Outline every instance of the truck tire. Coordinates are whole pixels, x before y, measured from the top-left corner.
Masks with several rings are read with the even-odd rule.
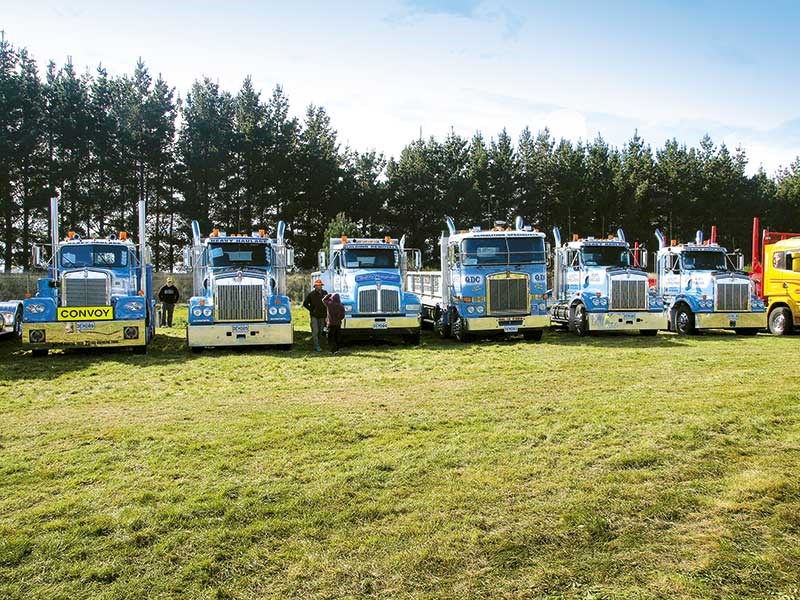
[[[793,318],[790,309],[786,307],[776,307],[769,313],[768,322],[768,326],[770,333],[777,336],[781,336],[791,334],[793,329]]]
[[[18,340],[22,338],[22,322],[23,318],[22,311],[21,309],[17,311],[14,324],[14,335]]]
[[[570,330],[578,336],[582,337],[586,336],[589,332],[588,322],[586,316],[586,310],[584,304],[578,303],[570,309]]]
[[[472,341],[472,334],[467,333],[463,319],[459,317],[453,322],[452,329],[452,334],[455,339],[460,342],[465,343]]]
[[[679,335],[691,335],[695,333],[695,320],[692,310],[686,305],[682,303],[677,310],[675,316],[675,329]]]
[[[535,342],[541,341],[543,334],[543,330],[532,330],[523,332],[523,336],[526,341],[537,341]]]

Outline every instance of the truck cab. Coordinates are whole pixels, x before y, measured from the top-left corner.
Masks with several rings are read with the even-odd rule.
[[[553,234],[555,240],[553,300],[550,311],[551,321],[555,324],[568,327],[570,331],[582,337],[592,331],[638,331],[643,335],[654,335],[666,326],[663,317],[664,302],[654,289],[649,289],[646,250],[637,246],[631,249],[621,229],[608,239],[589,237],[583,239],[574,234],[572,241],[562,244],[559,228],[554,228]]]
[[[445,217],[448,231],[440,237],[440,270],[408,273],[409,288],[420,294],[424,317],[442,337],[452,336],[461,341],[469,341],[478,336],[522,334],[528,340],[540,340],[545,327],[549,326],[547,307],[547,252],[544,234],[525,225],[518,216],[514,230],[497,221],[491,229],[483,230],[479,226],[457,232],[453,218]]]
[[[420,340],[420,302],[418,296],[406,290],[404,274],[407,270],[408,255],[419,261],[419,250],[405,250],[403,238],[399,241],[388,236],[384,238],[342,238],[330,238],[328,252],[320,251],[318,258],[319,271],[312,273],[311,281],[320,279],[326,292],[339,294],[345,309],[345,318],[342,324],[341,332],[344,337],[400,336],[407,343],[418,344]]]
[[[187,345],[194,353],[209,347],[271,345],[289,349],[293,342],[293,326],[290,301],[286,291],[286,270],[293,265],[293,251],[284,245],[285,223],[278,222],[276,238],[271,240],[263,230],[246,234],[229,235],[215,228],[208,237],[202,237],[197,221],[192,221],[193,245],[185,251],[184,262],[193,269],[193,294],[189,301],[187,336]]]
[[[154,306],[150,252],[145,242],[145,201],[139,202],[139,245],[134,244],[125,232],[102,239],[82,239],[72,231],[62,240],[58,234],[58,200],[54,197],[51,201],[52,255],[48,262],[42,261],[43,249],[35,246],[33,253],[35,265],[47,268],[47,277],[38,279],[36,295],[23,301],[22,343],[31,348],[34,356],[45,356],[51,348],[94,347],[132,347],[135,352],[144,353],[155,332]]]
[[[753,335],[766,327],[766,311],[764,303],[757,295],[748,275],[743,272],[743,256],[738,252],[728,253],[725,248],[716,243],[716,232],[714,227],[710,241],[704,243],[702,231],[698,231],[695,241],[679,245],[674,239],[668,246],[662,232],[655,230],[659,246],[657,254],[657,292],[664,297],[665,305],[665,316],[669,329],[683,335],[706,329],[732,329],[742,335]]]
[[[751,277],[756,285],[759,296],[767,303],[768,329],[773,335],[784,335],[792,333],[796,328],[800,328],[800,233],[779,232],[764,230],[761,236],[763,256],[759,256],[759,219],[755,217],[753,231],[753,268]]]

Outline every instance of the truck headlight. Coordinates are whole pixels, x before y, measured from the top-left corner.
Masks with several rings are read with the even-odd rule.
[[[6,325],[10,325],[13,323],[14,315],[10,313],[3,313],[3,319]]]
[[[591,300],[592,305],[594,306],[598,306],[600,303],[600,298],[596,297],[592,297]]]
[[[479,314],[483,314],[485,311],[485,307],[482,305],[478,305],[476,308],[476,309]]]
[[[197,307],[192,310],[192,312],[193,316],[197,317],[201,317],[202,315],[202,309]]]
[[[45,310],[45,305],[38,303],[30,303],[25,306],[25,311],[30,314],[42,314]]]
[[[287,313],[287,308],[284,306],[282,306],[278,308],[278,313],[281,315],[286,315]]]
[[[352,313],[353,311],[353,305],[351,304],[345,304],[344,306],[346,314],[347,313]]]
[[[469,305],[466,310],[467,310],[467,313],[472,314],[475,312],[475,307],[471,305]]]
[[[278,310],[275,306],[271,306],[268,311],[271,316],[275,316],[278,312]]]
[[[208,318],[212,316],[213,312],[212,308],[208,307],[207,307],[202,310],[202,312],[203,316]]]
[[[607,306],[608,304],[608,299],[607,297],[603,297],[599,299],[602,306]]]
[[[538,306],[540,312],[545,312],[546,310],[546,304],[544,303],[540,303]]]
[[[407,304],[406,307],[406,311],[409,312],[419,312],[420,308],[420,304]]]
[[[140,301],[131,301],[124,304],[124,309],[129,312],[140,312],[143,308],[143,303]]]

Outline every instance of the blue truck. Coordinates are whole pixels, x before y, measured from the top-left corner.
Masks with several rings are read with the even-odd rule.
[[[662,232],[657,229],[655,233],[658,243],[656,272],[658,293],[663,296],[665,303],[664,320],[669,329],[683,335],[692,334],[699,330],[712,329],[732,329],[739,335],[753,335],[767,326],[767,316],[765,304],[758,296],[748,275],[742,271],[744,259],[740,252],[729,253],[716,242],[716,228],[713,227],[710,241],[704,243],[702,231],[698,231],[693,242],[679,245],[674,239],[668,245]]]
[[[453,336],[457,340],[466,342],[480,336],[523,334],[525,339],[538,341],[550,323],[547,307],[547,246],[544,234],[525,225],[519,216],[514,229],[506,227],[504,223],[496,222],[493,228],[486,230],[477,227],[457,232],[453,219],[446,216],[447,232],[443,232],[439,241],[440,257],[440,270],[411,272],[407,275],[408,289],[419,295],[422,305],[422,317],[443,337]]]
[[[572,240],[563,244],[558,227],[552,231],[555,239],[553,295],[550,311],[552,324],[565,327],[580,337],[594,331],[637,331],[643,335],[654,335],[666,325],[663,319],[664,301],[649,285],[646,250],[636,245],[632,250],[621,229],[607,239],[590,237],[584,239],[575,234]]]
[[[36,245],[33,250],[33,261],[36,267],[47,269],[47,276],[37,280],[37,295],[23,300],[22,343],[31,349],[34,356],[45,356],[52,348],[103,347],[131,347],[135,353],[145,353],[148,344],[155,335],[154,302],[152,290],[152,268],[145,230],[146,218],[144,200],[138,203],[139,245],[129,239],[126,232],[103,239],[82,239],[71,230],[63,240],[59,235],[58,198],[53,198],[50,205],[52,247],[49,261],[43,261],[44,249]]]
[[[293,250],[285,245],[285,223],[279,220],[275,239],[269,238],[263,229],[247,235],[229,235],[215,228],[208,237],[202,237],[198,221],[192,221],[192,246],[184,251],[184,263],[193,270],[193,294],[189,301],[187,335],[187,345],[194,352],[201,352],[204,348],[232,346],[274,346],[284,349],[291,348],[293,341],[293,325],[290,301],[286,291],[286,272],[294,263]]]
[[[345,308],[345,316],[341,331],[343,338],[366,337],[397,337],[410,344],[418,344],[420,340],[420,299],[413,293],[405,289],[405,277],[409,258],[419,264],[419,250],[405,248],[404,237],[399,240],[387,236],[383,238],[330,238],[328,252],[320,251],[318,257],[319,271],[312,273],[311,281],[320,279],[328,293],[338,293]]]

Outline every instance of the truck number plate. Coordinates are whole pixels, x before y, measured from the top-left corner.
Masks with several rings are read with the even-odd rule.
[[[233,325],[232,328],[232,332],[235,334],[247,334],[249,330],[249,326],[247,325]]]
[[[518,325],[505,325],[504,324],[503,329],[505,333],[516,333],[520,330]]]
[[[95,330],[95,323],[93,322],[81,322],[77,323],[77,330],[80,332],[91,331]]]
[[[388,322],[384,321],[376,321],[374,322],[373,323],[373,329],[378,329],[382,330],[384,329],[388,329]]]
[[[727,315],[729,320],[732,321],[737,321],[738,319],[738,313],[732,313]]]

